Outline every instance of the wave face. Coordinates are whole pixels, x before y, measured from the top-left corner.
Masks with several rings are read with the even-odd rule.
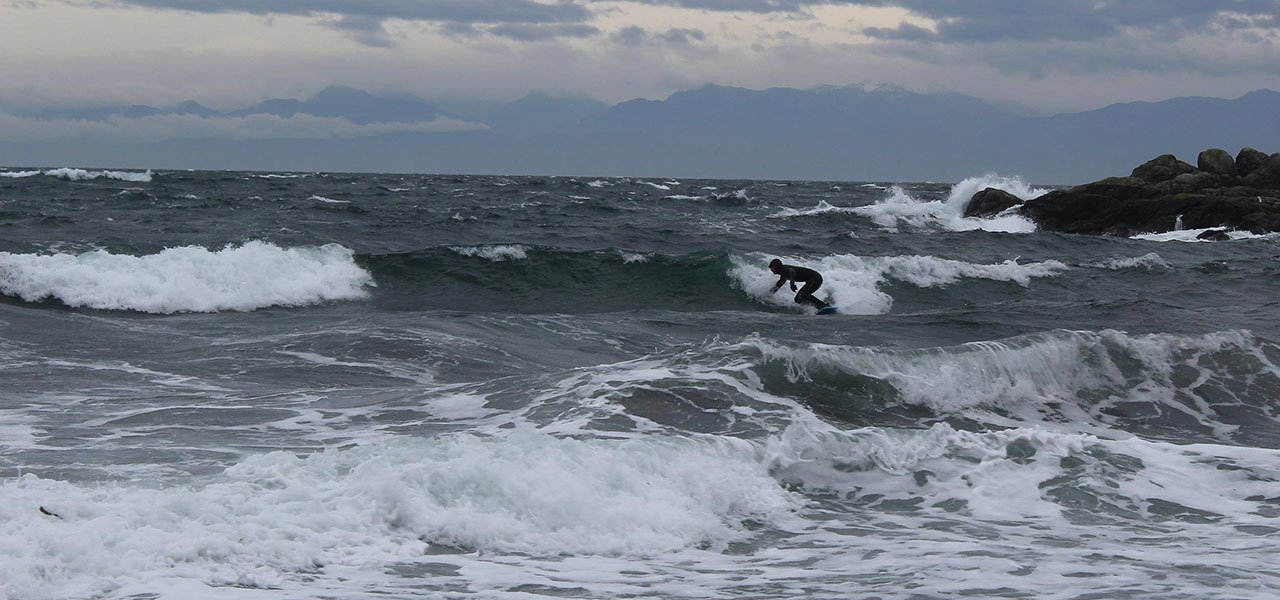
[[[1280,528],[1280,306],[1275,295],[1280,248],[1267,236],[1196,244],[1039,233],[1014,216],[966,220],[959,209],[968,194],[994,184],[1025,198],[1044,191],[1014,178],[980,176],[957,183],[837,182],[164,171],[145,179],[16,166],[0,174],[0,598],[155,598],[705,598],[1265,598],[1280,588],[1272,542]],[[772,257],[823,273],[819,296],[840,306],[838,315],[811,315],[766,269]]]
[[[1275,419],[1269,407],[1280,386],[1280,370],[1274,358],[1280,347],[1258,340],[1248,332],[1220,332],[1204,336],[1158,335],[1133,336],[1114,331],[1056,331],[996,341],[976,342],[953,347],[891,352],[876,349],[824,346],[793,347],[758,341],[748,343],[768,364],[776,361],[785,368],[766,381],[767,385],[819,386],[824,392],[847,396],[868,395],[865,401],[878,410],[892,404],[921,407],[936,415],[956,415],[993,424],[1036,423],[1047,428],[1065,423],[1071,429],[1100,427],[1182,442],[1211,439],[1223,442],[1280,447]]]
[[[157,313],[243,311],[272,306],[298,306],[334,300],[352,300],[364,298],[372,281],[368,273],[355,264],[352,251],[337,244],[311,248],[281,248],[268,243],[254,242],[213,251],[201,247],[172,248],[147,256],[120,255],[101,250],[74,255],[64,254],[42,255],[0,253],[0,292],[30,301],[54,299],[72,307]]]

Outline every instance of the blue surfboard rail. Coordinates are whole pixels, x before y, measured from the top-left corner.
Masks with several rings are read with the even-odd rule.
[[[818,315],[837,314],[837,306],[828,306],[819,310],[815,313]]]

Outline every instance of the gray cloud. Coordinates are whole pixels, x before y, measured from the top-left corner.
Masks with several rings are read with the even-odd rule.
[[[117,0],[117,4],[141,7],[207,13],[229,13],[236,12],[262,15],[279,14],[305,16],[331,14],[382,19],[396,18],[410,20],[471,23],[541,23],[582,22],[592,18],[592,12],[578,0],[558,0],[552,3],[537,2],[532,0],[324,0],[303,2],[289,0]]]
[[[1280,0],[841,0],[632,0],[643,4],[728,12],[772,13],[797,12],[820,6],[852,6],[905,9],[915,15],[938,22],[936,31],[906,25],[896,28],[870,28],[866,32],[877,38],[889,40],[912,40],[927,39],[943,42],[984,42],[1012,39],[1039,40],[1086,40],[1103,38],[1132,30],[1160,30],[1177,36],[1216,29],[1275,29],[1280,26]]]
[[[635,47],[653,44],[662,44],[679,47],[692,48],[706,41],[707,37],[703,30],[687,28],[674,28],[659,32],[651,32],[638,26],[629,26],[613,33],[609,38],[614,42],[622,46]]]
[[[707,39],[704,32],[698,29],[680,28],[674,28],[657,35],[658,38],[670,44],[685,46],[695,43],[703,42]]]
[[[625,46],[638,46],[646,42],[649,34],[646,30],[638,26],[627,26],[616,32],[610,36],[613,41]]]
[[[1146,31],[1177,37],[1215,31],[1280,31],[1280,0],[733,0],[629,0],[639,4],[724,12],[771,13],[800,13],[819,6],[896,7],[936,23],[934,30],[906,24],[893,28],[867,28],[864,33],[880,41],[926,41],[961,44],[977,44],[1008,40],[1047,41],[1087,41]],[[518,40],[540,40],[558,37],[582,37],[598,33],[587,28],[606,0],[323,0],[302,2],[294,0],[108,0],[118,5],[207,13],[276,14],[310,16],[338,15],[335,26],[374,46],[390,42],[381,29],[381,21],[392,18],[440,23],[451,33],[469,35],[485,32]],[[75,3],[89,2],[100,6],[99,0],[68,0]]]
[[[1004,40],[1057,40],[1078,41],[1093,40],[1136,31],[1159,31],[1178,37],[1225,27],[1231,29],[1276,28],[1280,8],[1280,0],[1109,0],[1063,0],[1055,2],[1030,2],[1019,0],[970,0],[963,2],[944,2],[936,0],[850,0],[850,4],[869,6],[896,6],[939,23],[935,31],[927,38],[942,42],[977,43]],[[920,30],[899,28],[894,30],[872,29],[867,32],[887,39],[920,39]]]
[[[665,6],[723,12],[743,12],[763,14],[771,13],[798,12],[810,7],[849,4],[865,4],[864,2],[840,0],[629,0],[635,3],[656,6]]]
[[[391,47],[393,42],[387,32],[381,19],[370,17],[350,15],[344,15],[329,23],[330,26],[345,32],[358,42],[372,47]]]
[[[594,13],[580,0],[555,0],[549,3],[530,0],[324,0],[303,2],[292,0],[114,0],[114,5],[211,14],[240,13],[257,15],[336,16],[337,20],[329,20],[325,23],[347,34],[357,41],[374,47],[390,47],[392,42],[383,25],[388,18],[438,23],[450,34],[468,36],[486,33],[523,41],[545,40],[560,37],[585,37],[599,32],[585,23],[594,17]],[[70,0],[74,4],[82,4],[84,0]],[[102,5],[94,0],[89,0],[90,5]]]
[[[589,37],[599,34],[601,30],[589,25],[573,23],[505,23],[491,26],[483,30],[492,35],[522,41],[542,41],[561,38],[576,38]]]

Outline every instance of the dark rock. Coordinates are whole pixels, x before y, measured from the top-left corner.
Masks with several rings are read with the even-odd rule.
[[[1132,177],[1111,177],[1072,188],[1087,194],[1098,194],[1121,200],[1138,199],[1152,197],[1159,192],[1143,180]]]
[[[1280,154],[1270,156],[1255,166],[1259,153],[1242,151],[1242,164],[1251,169],[1244,179],[1230,175],[1236,168],[1236,163],[1225,152],[1209,150],[1200,154],[1199,161],[1206,170],[1198,170],[1167,154],[1134,169],[1132,177],[1113,177],[1063,190],[1057,190],[1023,203],[1016,211],[1035,222],[1041,229],[1070,233],[1130,236],[1135,232],[1164,232],[1182,228],[1191,229],[1224,228],[1246,230],[1256,233],[1280,232]]]
[[[1222,176],[1229,177],[1235,177],[1237,173],[1236,165],[1234,160],[1225,150],[1213,148],[1205,150],[1199,153],[1197,160],[1197,165],[1200,170]]]
[[[1275,202],[1267,202],[1260,195],[1258,204],[1254,206],[1254,210],[1245,215],[1241,220],[1240,227],[1259,234],[1280,231],[1280,211],[1275,210]]]
[[[1133,169],[1130,177],[1141,179],[1148,182],[1153,182],[1169,180],[1182,174],[1195,172],[1196,168],[1187,163],[1179,160],[1172,154],[1163,154]]]
[[[1280,153],[1272,155],[1265,161],[1257,167],[1244,179],[1243,183],[1248,186],[1263,188],[1280,188]]]
[[[1228,241],[1231,239],[1225,229],[1210,229],[1212,230],[1207,230],[1198,235],[1196,239],[1210,241]]]
[[[1264,153],[1252,148],[1245,147],[1240,150],[1235,160],[1238,173],[1241,177],[1247,176],[1268,160],[1268,156]]]
[[[972,217],[987,217],[995,215],[1023,202],[1021,198],[1002,190],[994,188],[986,188],[973,195],[966,206],[963,216],[967,218]]]
[[[1208,188],[1220,186],[1223,180],[1221,176],[1206,171],[1197,171],[1192,173],[1186,173],[1179,175],[1171,180],[1158,182],[1152,185],[1162,193],[1170,194],[1183,193],[1203,190]]]

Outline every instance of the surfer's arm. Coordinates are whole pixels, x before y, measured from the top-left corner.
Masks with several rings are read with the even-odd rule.
[[[783,285],[787,280],[787,274],[784,272],[780,277],[776,284],[771,288],[771,293],[776,293]]]

